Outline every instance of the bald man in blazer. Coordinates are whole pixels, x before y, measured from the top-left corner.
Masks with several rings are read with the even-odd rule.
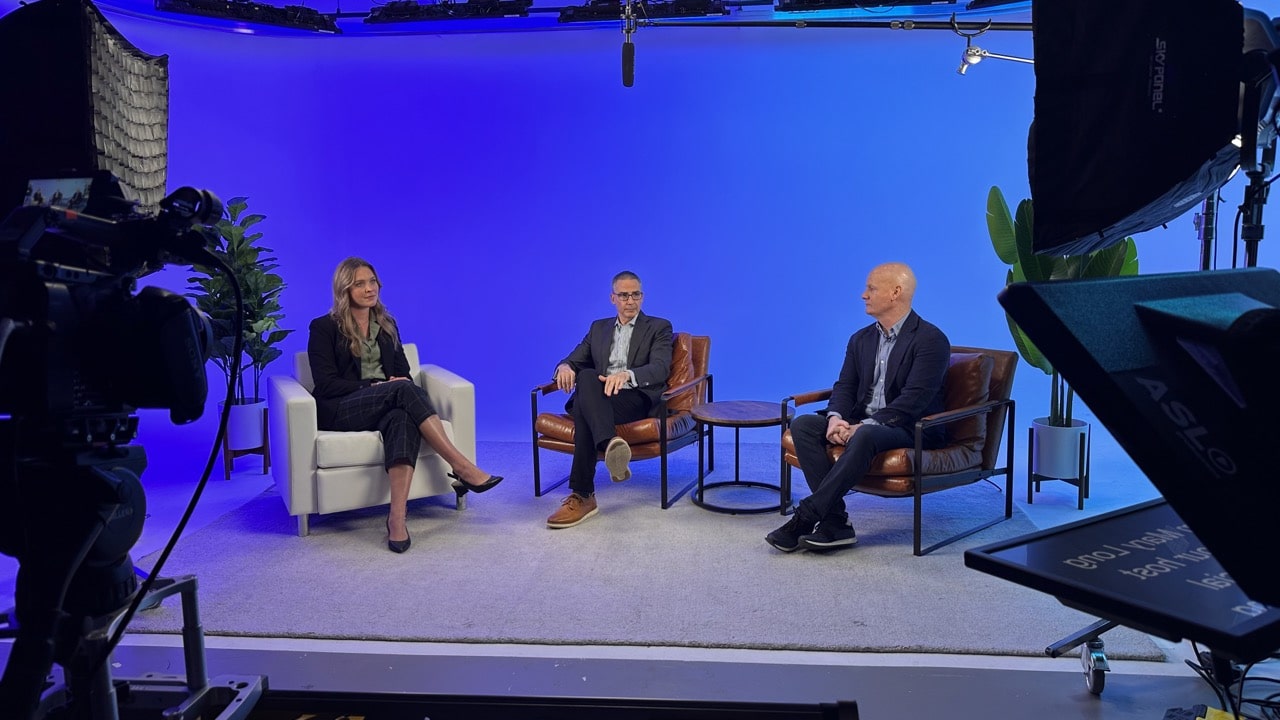
[[[660,408],[660,397],[667,387],[672,355],[672,326],[669,321],[641,313],[643,294],[640,280],[634,272],[622,271],[613,278],[610,299],[617,310],[616,316],[594,321],[581,343],[557,365],[554,375],[558,388],[572,395],[566,405],[575,422],[575,449],[569,480],[570,494],[547,520],[548,528],[555,529],[571,528],[598,513],[594,480],[599,451],[604,451],[606,465],[613,481],[620,482],[629,478],[630,445],[616,435],[615,426],[653,416]]]
[[[855,545],[857,539],[842,498],[862,479],[876,455],[887,450],[914,446],[914,425],[921,417],[944,410],[942,384],[950,359],[950,343],[942,331],[919,316],[911,307],[917,280],[909,267],[902,263],[886,263],[871,270],[862,297],[866,313],[876,321],[852,335],[848,343],[842,368],[825,411],[798,416],[790,427],[798,461],[812,494],[801,501],[789,522],[766,536],[767,543],[787,553],[802,549],[825,550]],[[925,437],[925,447],[937,447],[945,440],[939,427]],[[845,445],[845,451],[834,464],[829,460],[828,450],[831,445]]]

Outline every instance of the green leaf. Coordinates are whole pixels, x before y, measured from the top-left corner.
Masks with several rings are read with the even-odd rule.
[[[224,213],[233,223],[247,206],[248,197],[235,197],[228,201],[224,206]]]
[[[243,399],[248,379],[252,379],[251,391],[257,392],[262,372],[270,362],[280,357],[282,351],[274,346],[282,341],[293,331],[279,328],[279,322],[284,316],[278,299],[285,286],[284,279],[274,272],[278,266],[273,250],[259,243],[263,233],[246,231],[266,218],[261,213],[247,214],[248,197],[234,197],[224,207],[223,217],[216,225],[216,230],[204,233],[209,251],[228,265],[237,280],[243,294],[242,357],[230,358],[234,345],[235,294],[231,282],[212,266],[193,265],[186,293],[198,309],[209,317],[214,340],[210,349],[211,361],[230,380],[230,371],[237,366],[245,371],[235,390],[237,399]]]
[[[1053,370],[1052,366],[1021,328],[1006,314],[1006,319],[1016,347],[1023,358],[1029,364],[1047,374],[1051,374]]]
[[[1123,276],[1134,276],[1139,274],[1139,263],[1136,242],[1132,237],[1127,237],[1124,242],[1125,249],[1125,258],[1120,275]]]
[[[1034,214],[1031,200],[1020,200],[1012,220],[1014,254],[1010,258],[1006,253],[1009,232],[1008,207],[1000,190],[992,186],[987,199],[987,223],[992,244],[1001,260],[1010,267],[1006,274],[1006,286],[1016,282],[1045,282],[1081,278],[1094,278],[1136,275],[1139,271],[1136,244],[1131,237],[1109,248],[1082,256],[1043,256],[1032,253]],[[1073,392],[1021,328],[1006,313],[1006,320],[1016,347],[1025,362],[1053,377],[1049,417],[1058,423],[1070,417]]]
[[[1008,265],[1014,265],[1017,261],[1017,250],[1015,241],[1014,226],[1013,220],[1003,194],[997,186],[991,186],[988,196],[986,218],[990,239],[997,255],[1001,261]]]
[[[1061,257],[1037,255],[1032,251],[1032,222],[1033,214],[1030,200],[1024,200],[1019,203],[1015,219],[1015,238],[1018,261],[1017,265],[1021,267],[1023,277],[1030,282],[1038,282],[1052,279],[1055,273],[1061,270]]]

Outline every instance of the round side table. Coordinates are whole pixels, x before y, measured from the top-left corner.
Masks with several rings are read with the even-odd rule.
[[[747,514],[771,512],[787,513],[790,509],[790,484],[785,473],[781,473],[782,485],[759,480],[741,480],[740,475],[740,429],[745,428],[780,426],[790,419],[793,410],[787,408],[785,418],[780,403],[765,401],[718,401],[694,406],[691,410],[692,416],[698,423],[715,427],[732,427],[735,432],[734,480],[705,483],[700,480],[691,498],[694,503],[707,510],[731,514]],[[718,505],[708,501],[705,494],[707,490],[724,487],[757,488],[778,492],[778,502],[762,506],[746,507]]]

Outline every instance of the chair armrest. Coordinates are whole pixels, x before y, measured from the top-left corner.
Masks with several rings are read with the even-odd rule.
[[[268,407],[269,441],[272,459],[271,468],[276,487],[290,514],[297,515],[316,512],[313,477],[316,466],[316,439],[318,430],[317,411],[314,397],[293,377],[282,375],[268,376]]]
[[[692,379],[674,388],[670,388],[661,395],[661,401],[665,403],[687,392],[694,390],[700,383],[712,381],[712,373],[707,373]]]
[[[532,391],[535,396],[539,394],[544,395],[549,394],[558,389],[555,379],[534,387]]]
[[[830,399],[832,392],[831,388],[796,394],[783,399],[782,403],[785,405],[789,402],[793,402],[795,406],[799,406]]]
[[[923,417],[916,424],[916,431],[921,432],[925,429],[954,422],[958,420],[987,413],[998,408],[1012,404],[1012,398],[1002,400],[993,400]]]
[[[452,425],[454,436],[453,441],[455,446],[465,455],[474,462],[476,458],[476,416],[474,383],[442,367],[431,364],[420,365],[421,375],[421,384],[441,419],[449,421]]]

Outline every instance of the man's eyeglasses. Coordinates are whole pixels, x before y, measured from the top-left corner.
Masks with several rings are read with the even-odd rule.
[[[629,292],[613,293],[615,297],[623,301],[627,301],[633,299],[640,300],[643,296],[643,291],[636,291],[634,292]]]

